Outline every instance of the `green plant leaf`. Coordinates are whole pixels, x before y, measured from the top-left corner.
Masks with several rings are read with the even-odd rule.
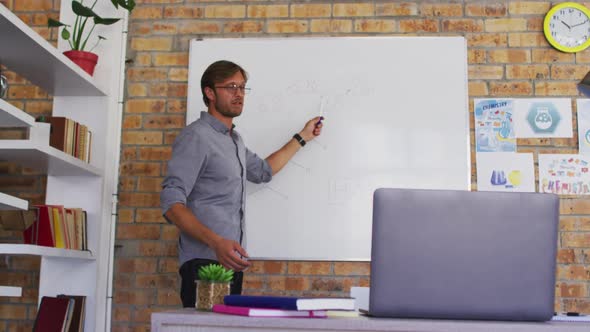
[[[102,18],[98,16],[94,16],[94,22],[95,24],[108,25],[114,24],[120,20],[119,18]]]
[[[93,11],[92,9],[83,5],[79,2],[75,1],[72,1],[72,10],[76,15],[86,17],[95,17],[97,16]]]
[[[198,276],[200,280],[215,282],[230,282],[234,274],[233,270],[227,270],[222,266],[218,264],[208,264],[210,265],[202,266],[198,271]]]
[[[51,18],[48,18],[48,27],[55,27],[66,26],[70,26],[67,24],[65,24],[61,22]]]
[[[136,5],[135,0],[110,0],[117,9],[119,5],[120,6],[123,8],[124,8],[130,12],[134,9],[135,5]]]
[[[64,28],[61,33],[61,35],[62,39],[67,40],[70,38],[70,32],[66,29],[68,28]]]

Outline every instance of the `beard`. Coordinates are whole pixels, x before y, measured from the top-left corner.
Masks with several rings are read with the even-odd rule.
[[[218,98],[215,103],[215,107],[217,111],[218,112],[222,115],[226,117],[233,118],[238,116],[241,115],[243,108],[243,100],[239,99],[234,99],[231,103],[227,104],[222,104]]]

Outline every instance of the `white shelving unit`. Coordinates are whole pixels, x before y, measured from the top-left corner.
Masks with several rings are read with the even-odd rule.
[[[22,288],[20,287],[6,286],[0,286],[0,296],[14,297],[18,297],[22,296]]]
[[[54,96],[103,96],[107,94],[95,84],[93,78],[73,63],[59,51],[23,22],[14,14],[4,6],[0,6],[0,40],[7,42],[0,53],[2,64],[26,78],[33,83]]]
[[[99,61],[93,78],[64,56],[61,52],[69,49],[67,42],[60,39],[57,49],[41,37],[4,6],[0,4],[0,39],[6,47],[0,47],[0,60],[8,69],[17,73],[53,96],[53,116],[64,116],[87,126],[92,133],[91,152],[91,162],[87,163],[49,146],[49,141],[36,135],[26,140],[0,140],[0,160],[13,161],[25,167],[36,169],[47,174],[46,203],[84,209],[87,214],[88,251],[70,250],[23,244],[0,244],[0,254],[17,255],[32,255],[41,257],[38,292],[39,300],[44,296],[55,296],[61,293],[86,296],[85,331],[110,331],[110,297],[116,200],[122,108],[123,85],[127,19],[125,10],[117,11],[108,0],[96,5],[95,10],[107,17],[120,17],[125,19],[111,26],[97,26],[93,34],[103,36],[108,39],[93,51],[99,55]],[[40,127],[31,116],[0,99],[0,127],[28,127],[31,131]],[[0,209],[27,208],[27,202],[5,194],[0,194]],[[69,1],[61,1],[60,22],[74,22]],[[20,294],[20,288],[7,285],[0,287],[0,295]]]
[[[83,161],[50,146],[48,142],[42,143],[29,140],[0,140],[0,155],[4,159],[16,162],[23,166],[44,172],[49,175],[62,176],[102,176],[102,170]]]
[[[95,260],[95,258],[90,251],[71,250],[56,248],[25,244],[0,244],[0,251],[2,254],[19,255],[28,255],[46,257],[68,258],[86,260]]]
[[[17,108],[12,105],[1,99],[0,100],[0,127],[32,127],[35,121],[33,117],[23,112]]]
[[[28,201],[2,193],[0,193],[0,210],[27,210],[28,208]]]

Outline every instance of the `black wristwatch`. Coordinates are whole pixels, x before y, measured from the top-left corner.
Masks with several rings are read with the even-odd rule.
[[[298,142],[302,147],[305,146],[306,142],[297,132],[293,137],[294,139],[298,141]]]

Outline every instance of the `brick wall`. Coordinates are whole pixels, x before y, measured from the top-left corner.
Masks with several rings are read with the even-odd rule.
[[[578,97],[575,85],[587,72],[590,61],[590,49],[574,55],[557,52],[548,46],[542,32],[542,21],[552,2],[546,1],[372,1],[366,2],[338,1],[251,1],[137,0],[138,5],[131,18],[128,57],[133,62],[128,65],[122,142],[119,214],[114,284],[113,331],[148,331],[151,312],[179,307],[176,242],[178,233],[175,227],[165,223],[158,208],[159,190],[171,149],[171,144],[185,123],[189,39],[199,37],[262,37],[352,35],[463,35],[468,40],[470,108],[472,112],[474,98],[490,97]],[[369,263],[344,262],[257,261],[246,275],[245,292],[254,294],[325,295],[344,295],[353,286],[368,286]],[[590,200],[585,197],[562,196],[561,215],[555,310],[590,312]],[[50,9],[55,11],[58,5],[49,0],[7,0],[9,7],[35,25],[46,38],[52,38],[43,27],[43,12]],[[549,153],[577,153],[577,137],[569,139],[518,139],[518,152]],[[34,92],[24,83],[10,100],[32,113],[50,112],[51,102],[42,93]],[[31,182],[11,187],[23,197],[40,200],[45,183],[27,171],[24,178]],[[0,300],[0,320],[13,317],[30,318],[31,311],[22,313],[21,299]],[[14,270],[35,270],[12,265],[7,275],[16,283],[22,281]],[[14,167],[2,165],[2,179],[16,171]],[[17,330],[14,321],[6,321],[5,330]],[[29,272],[31,284],[35,283],[35,272]],[[475,173],[475,158],[472,154],[472,168]],[[3,280],[6,266],[1,264]],[[10,179],[0,181],[26,181]]]

